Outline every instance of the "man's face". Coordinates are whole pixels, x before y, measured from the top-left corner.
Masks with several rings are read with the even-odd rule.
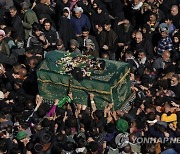
[[[42,26],[43,24],[43,23],[46,18],[41,18],[39,21]]]
[[[91,45],[87,45],[85,46],[87,50],[90,50],[91,49]]]
[[[24,14],[25,12],[25,10],[23,9],[21,9],[21,13]]]
[[[68,1],[69,0],[62,0],[62,1],[65,5]]]
[[[4,36],[2,35],[0,35],[0,42],[3,40]]]
[[[76,48],[76,46],[74,45],[70,45],[70,48],[73,52]]]
[[[176,16],[178,13],[178,9],[173,7],[172,9],[171,7],[171,15]]]
[[[168,36],[166,32],[161,32],[162,39],[163,38],[164,38]]]
[[[16,15],[17,11],[13,9],[10,9],[9,12],[10,12],[10,16],[13,17]]]
[[[144,53],[142,52],[141,51],[138,55],[139,58],[141,59],[145,57]]]
[[[111,27],[111,25],[106,25],[105,23],[104,28],[106,31],[109,31]]]
[[[167,113],[171,111],[171,109],[170,105],[166,104],[165,103],[164,109],[165,107],[165,112]]]
[[[62,14],[66,17],[68,17],[69,13],[67,12],[65,12]]]
[[[63,44],[61,45],[56,45],[57,49],[59,50],[63,49]]]
[[[81,12],[79,11],[80,12],[75,12],[75,16],[76,18],[80,18],[81,16]]]
[[[102,9],[98,8],[97,11],[99,15],[102,11]]]
[[[136,5],[140,3],[140,0],[134,0],[134,5]]]
[[[152,11],[153,13],[157,14],[158,10],[158,9],[153,8]]]
[[[98,7],[96,3],[94,3],[93,6],[94,9]]]
[[[35,31],[36,36],[40,37],[38,36],[40,36],[42,32],[40,30],[36,30],[38,31]]]
[[[170,53],[165,51],[164,51],[162,55],[163,60],[166,62],[168,62],[170,58]]]
[[[168,25],[170,25],[172,22],[172,20],[168,19],[164,21],[166,22],[165,23]]]
[[[156,21],[156,16],[152,15],[150,15],[149,19],[150,17],[150,21]]]
[[[178,43],[179,42],[179,38],[178,37],[174,37],[173,39],[175,43]]]
[[[136,43],[140,43],[142,40],[142,35],[137,34],[135,37]]]
[[[87,31],[83,31],[82,34],[83,38],[87,38],[89,36],[89,32]]]
[[[49,23],[45,23],[44,26],[45,30],[48,31],[51,29],[51,24]]]
[[[176,77],[172,77],[171,80],[171,86],[174,86],[178,85],[178,79]]]

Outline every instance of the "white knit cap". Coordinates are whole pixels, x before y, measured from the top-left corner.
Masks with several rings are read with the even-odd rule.
[[[75,9],[74,7],[74,12],[79,12],[83,13],[83,11],[82,7],[76,7]]]

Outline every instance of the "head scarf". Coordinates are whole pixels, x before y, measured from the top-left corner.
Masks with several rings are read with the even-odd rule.
[[[66,10],[68,11],[68,17],[66,18],[70,19],[71,17],[71,13],[69,8],[68,7],[64,7],[63,11]]]

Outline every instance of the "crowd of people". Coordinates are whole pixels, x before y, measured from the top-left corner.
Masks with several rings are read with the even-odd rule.
[[[180,17],[180,0],[1,0],[0,3],[0,138],[0,153],[5,154],[72,154],[77,153],[86,154],[99,154],[103,153],[112,154],[134,154],[138,153],[147,154],[176,154],[180,153],[180,142],[170,142],[170,138],[174,139],[180,137],[180,42]],[[36,70],[41,61],[45,58],[47,53],[55,50],[58,52],[74,52],[78,55],[91,55],[96,57],[129,63],[130,71],[131,90],[136,94],[136,98],[131,102],[130,110],[123,111],[119,109],[115,111],[112,102],[102,110],[98,109],[94,100],[94,94],[89,93],[89,105],[74,104],[73,100],[73,93],[70,92],[67,97],[68,103],[65,103],[66,99],[62,100],[54,100],[53,106],[43,101],[42,96],[38,95],[38,87]],[[138,138],[152,138],[157,140],[149,143],[137,142]],[[60,102],[65,104],[59,106]]]

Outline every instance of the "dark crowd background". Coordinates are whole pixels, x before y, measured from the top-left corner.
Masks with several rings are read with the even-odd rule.
[[[180,64],[180,34],[179,30],[180,24],[179,0],[63,0],[1,0],[0,3],[0,118],[0,153],[9,154],[67,154],[80,153],[99,154],[103,153],[114,154],[133,154],[137,153],[150,154],[176,154],[180,153],[180,147],[179,143],[172,143],[167,140],[163,143],[159,142],[145,143],[137,143],[136,140],[141,137],[151,137],[160,139],[180,137],[180,86],[179,82]],[[137,96],[131,103],[130,109],[126,110],[113,110],[113,103],[109,102],[109,105],[103,110],[97,109],[93,94],[89,94],[89,106],[82,105],[73,103],[73,94],[69,92],[70,103],[66,103],[62,108],[56,105],[62,100],[55,100],[53,105],[44,102],[42,97],[38,95],[38,91],[36,71],[38,65],[45,57],[49,52],[53,52],[53,50],[70,52],[75,52],[79,55],[90,55],[97,57],[125,62],[129,63],[131,71],[130,73],[131,89]]]

